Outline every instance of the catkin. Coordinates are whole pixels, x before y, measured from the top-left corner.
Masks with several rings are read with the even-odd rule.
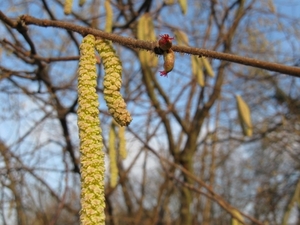
[[[141,17],[138,22],[137,27],[137,38],[141,40],[154,41],[156,40],[156,36],[153,21],[152,15],[148,13],[144,13]],[[155,55],[147,51],[139,51],[139,58],[142,64],[148,67],[157,67],[158,63],[158,57]]]
[[[105,3],[106,20],[105,27],[105,32],[111,33],[112,32],[113,22],[113,11],[111,5],[110,0],[106,0]]]
[[[72,11],[73,0],[66,0],[64,6],[64,11],[65,15],[69,15]]]
[[[82,208],[80,214],[81,224],[88,225],[105,225],[105,215],[104,210],[105,206],[104,187],[104,175],[105,171],[104,162],[103,144],[101,132],[98,106],[99,108],[98,96],[96,92],[97,79],[96,68],[95,49],[94,51],[95,39],[93,35],[87,35],[83,40],[80,46],[80,54],[78,74],[78,121],[80,144],[81,181],[81,204]]]
[[[126,110],[126,104],[120,92],[122,81],[122,69],[121,62],[119,58],[116,54],[110,42],[106,40],[98,39],[96,42],[96,49],[99,53],[99,54],[102,59],[104,67],[105,73],[103,84],[104,90],[104,98],[108,107],[109,111],[117,123],[121,126],[128,126],[132,120],[130,113]]]
[[[110,185],[113,189],[117,184],[118,175],[117,158],[115,144],[116,142],[115,127],[112,122],[109,133],[109,151],[110,169]]]
[[[81,7],[85,4],[86,0],[80,0],[79,3],[80,8]]]
[[[127,155],[126,146],[125,131],[125,127],[119,127],[119,133],[118,131],[119,141],[119,153],[122,159],[126,159]]]
[[[205,69],[206,69],[207,74],[212,77],[214,77],[214,72],[212,68],[210,63],[209,62],[207,58],[203,57],[201,57],[201,59]]]
[[[247,104],[242,98],[241,96],[237,95],[236,96],[236,100],[238,112],[240,122],[243,132],[244,135],[247,136],[252,136],[253,131],[251,117],[251,113],[249,108]]]
[[[167,50],[169,51],[165,51],[163,56],[164,58],[164,71],[160,71],[162,77],[163,76],[167,76],[168,73],[172,71],[174,67],[175,57],[174,51],[171,49]]]

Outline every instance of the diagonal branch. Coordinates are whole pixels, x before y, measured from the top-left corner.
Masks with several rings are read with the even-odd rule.
[[[263,225],[263,223],[249,215],[246,214],[241,211],[233,206],[229,203],[210,186],[206,184],[203,180],[197,177],[189,171],[182,166],[170,161],[170,160],[160,155],[146,142],[135,132],[129,127],[128,128],[128,129],[144,146],[146,148],[155,156],[162,162],[164,162],[173,167],[179,170],[184,174],[197,183],[207,191],[202,191],[198,188],[197,188],[192,184],[187,183],[183,181],[182,181],[175,176],[171,174],[168,174],[168,172],[162,163],[163,168],[169,178],[174,180],[183,186],[184,186],[193,191],[201,194],[214,201],[215,202],[232,216],[237,219],[240,220],[233,214],[232,210],[236,210],[253,223],[259,225]]]

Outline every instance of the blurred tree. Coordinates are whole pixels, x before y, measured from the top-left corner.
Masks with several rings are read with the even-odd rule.
[[[106,172],[106,224],[155,224],[159,225],[176,224],[282,224],[299,224],[299,198],[294,197],[299,183],[299,79],[298,68],[283,65],[294,65],[299,58],[300,43],[299,4],[298,0],[246,0],[206,1],[100,0],[88,0],[80,7],[75,0],[67,14],[64,0],[33,0],[29,1],[13,0],[1,3],[0,44],[0,90],[1,112],[0,116],[1,184],[1,219],[3,224],[79,224],[80,173],[77,119],[77,74],[79,54],[79,45],[86,28],[94,28],[107,31],[118,45],[114,45],[123,65],[123,85],[121,90],[133,119],[126,129],[127,159],[123,160],[117,155],[118,182],[116,187],[109,187],[110,174]],[[165,77],[160,77],[158,72],[163,70],[163,57],[154,55],[160,52],[144,47],[164,34],[177,37],[172,43],[197,47],[188,49],[192,54],[200,56],[200,48],[233,55],[215,55],[215,58],[228,59],[220,61],[204,57],[193,58],[176,52],[184,51],[181,45],[172,47],[176,55],[174,70]],[[97,54],[99,109],[106,155],[109,151],[109,131],[112,119],[103,100],[103,70],[100,59]],[[245,138],[239,124],[235,95],[240,95],[250,108],[254,135]],[[125,43],[119,36],[148,41],[138,46],[131,40]],[[251,61],[231,59],[235,56],[246,56],[256,59]],[[62,29],[40,27],[48,26],[51,21],[56,26],[60,20]],[[293,76],[281,75],[280,68]],[[115,146],[119,148],[121,139],[116,138]],[[39,19],[20,17],[26,14]],[[231,61],[256,66],[248,67]],[[80,25],[80,31],[76,30],[72,25]],[[280,65],[267,64],[266,60]]]

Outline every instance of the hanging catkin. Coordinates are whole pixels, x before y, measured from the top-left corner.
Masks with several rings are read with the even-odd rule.
[[[71,14],[72,10],[73,0],[66,0],[64,6],[64,14],[67,15]]]
[[[102,59],[104,67],[105,73],[103,84],[104,88],[104,98],[108,107],[109,111],[117,123],[121,126],[128,126],[132,119],[130,114],[126,108],[126,104],[120,92],[122,81],[122,69],[121,62],[119,58],[116,54],[110,42],[106,40],[98,39],[96,42],[96,49],[99,53],[99,54]]]
[[[105,225],[105,215],[104,210],[105,206],[104,187],[104,174],[105,170],[104,163],[104,153],[102,152],[103,144],[102,140],[98,108],[99,106],[98,97],[96,91],[96,87],[97,83],[95,51],[94,49],[95,39],[93,35],[87,35],[83,40],[80,46],[80,56],[78,74],[78,121],[80,144],[81,181],[81,206],[80,219],[82,225]]]

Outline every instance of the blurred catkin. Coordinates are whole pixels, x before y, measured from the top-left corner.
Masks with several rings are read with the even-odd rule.
[[[86,0],[80,0],[79,3],[80,8],[81,7],[85,4]]]
[[[66,0],[64,6],[64,11],[65,15],[69,15],[72,11],[73,0]]]
[[[127,155],[126,146],[125,131],[125,127],[119,127],[119,133],[118,131],[119,141],[119,153],[122,159],[126,159]]]
[[[118,175],[117,158],[115,144],[116,146],[116,140],[115,127],[113,122],[111,123],[109,134],[109,151],[110,169],[110,185],[113,189],[115,187],[117,183]]]
[[[247,136],[252,136],[253,131],[251,117],[251,113],[249,107],[245,101],[243,100],[241,96],[237,95],[236,96],[236,100],[238,112],[240,122],[243,132],[244,135]]]
[[[112,32],[113,22],[113,11],[111,5],[110,0],[106,0],[105,3],[106,20],[105,27],[105,32],[111,33]]]

